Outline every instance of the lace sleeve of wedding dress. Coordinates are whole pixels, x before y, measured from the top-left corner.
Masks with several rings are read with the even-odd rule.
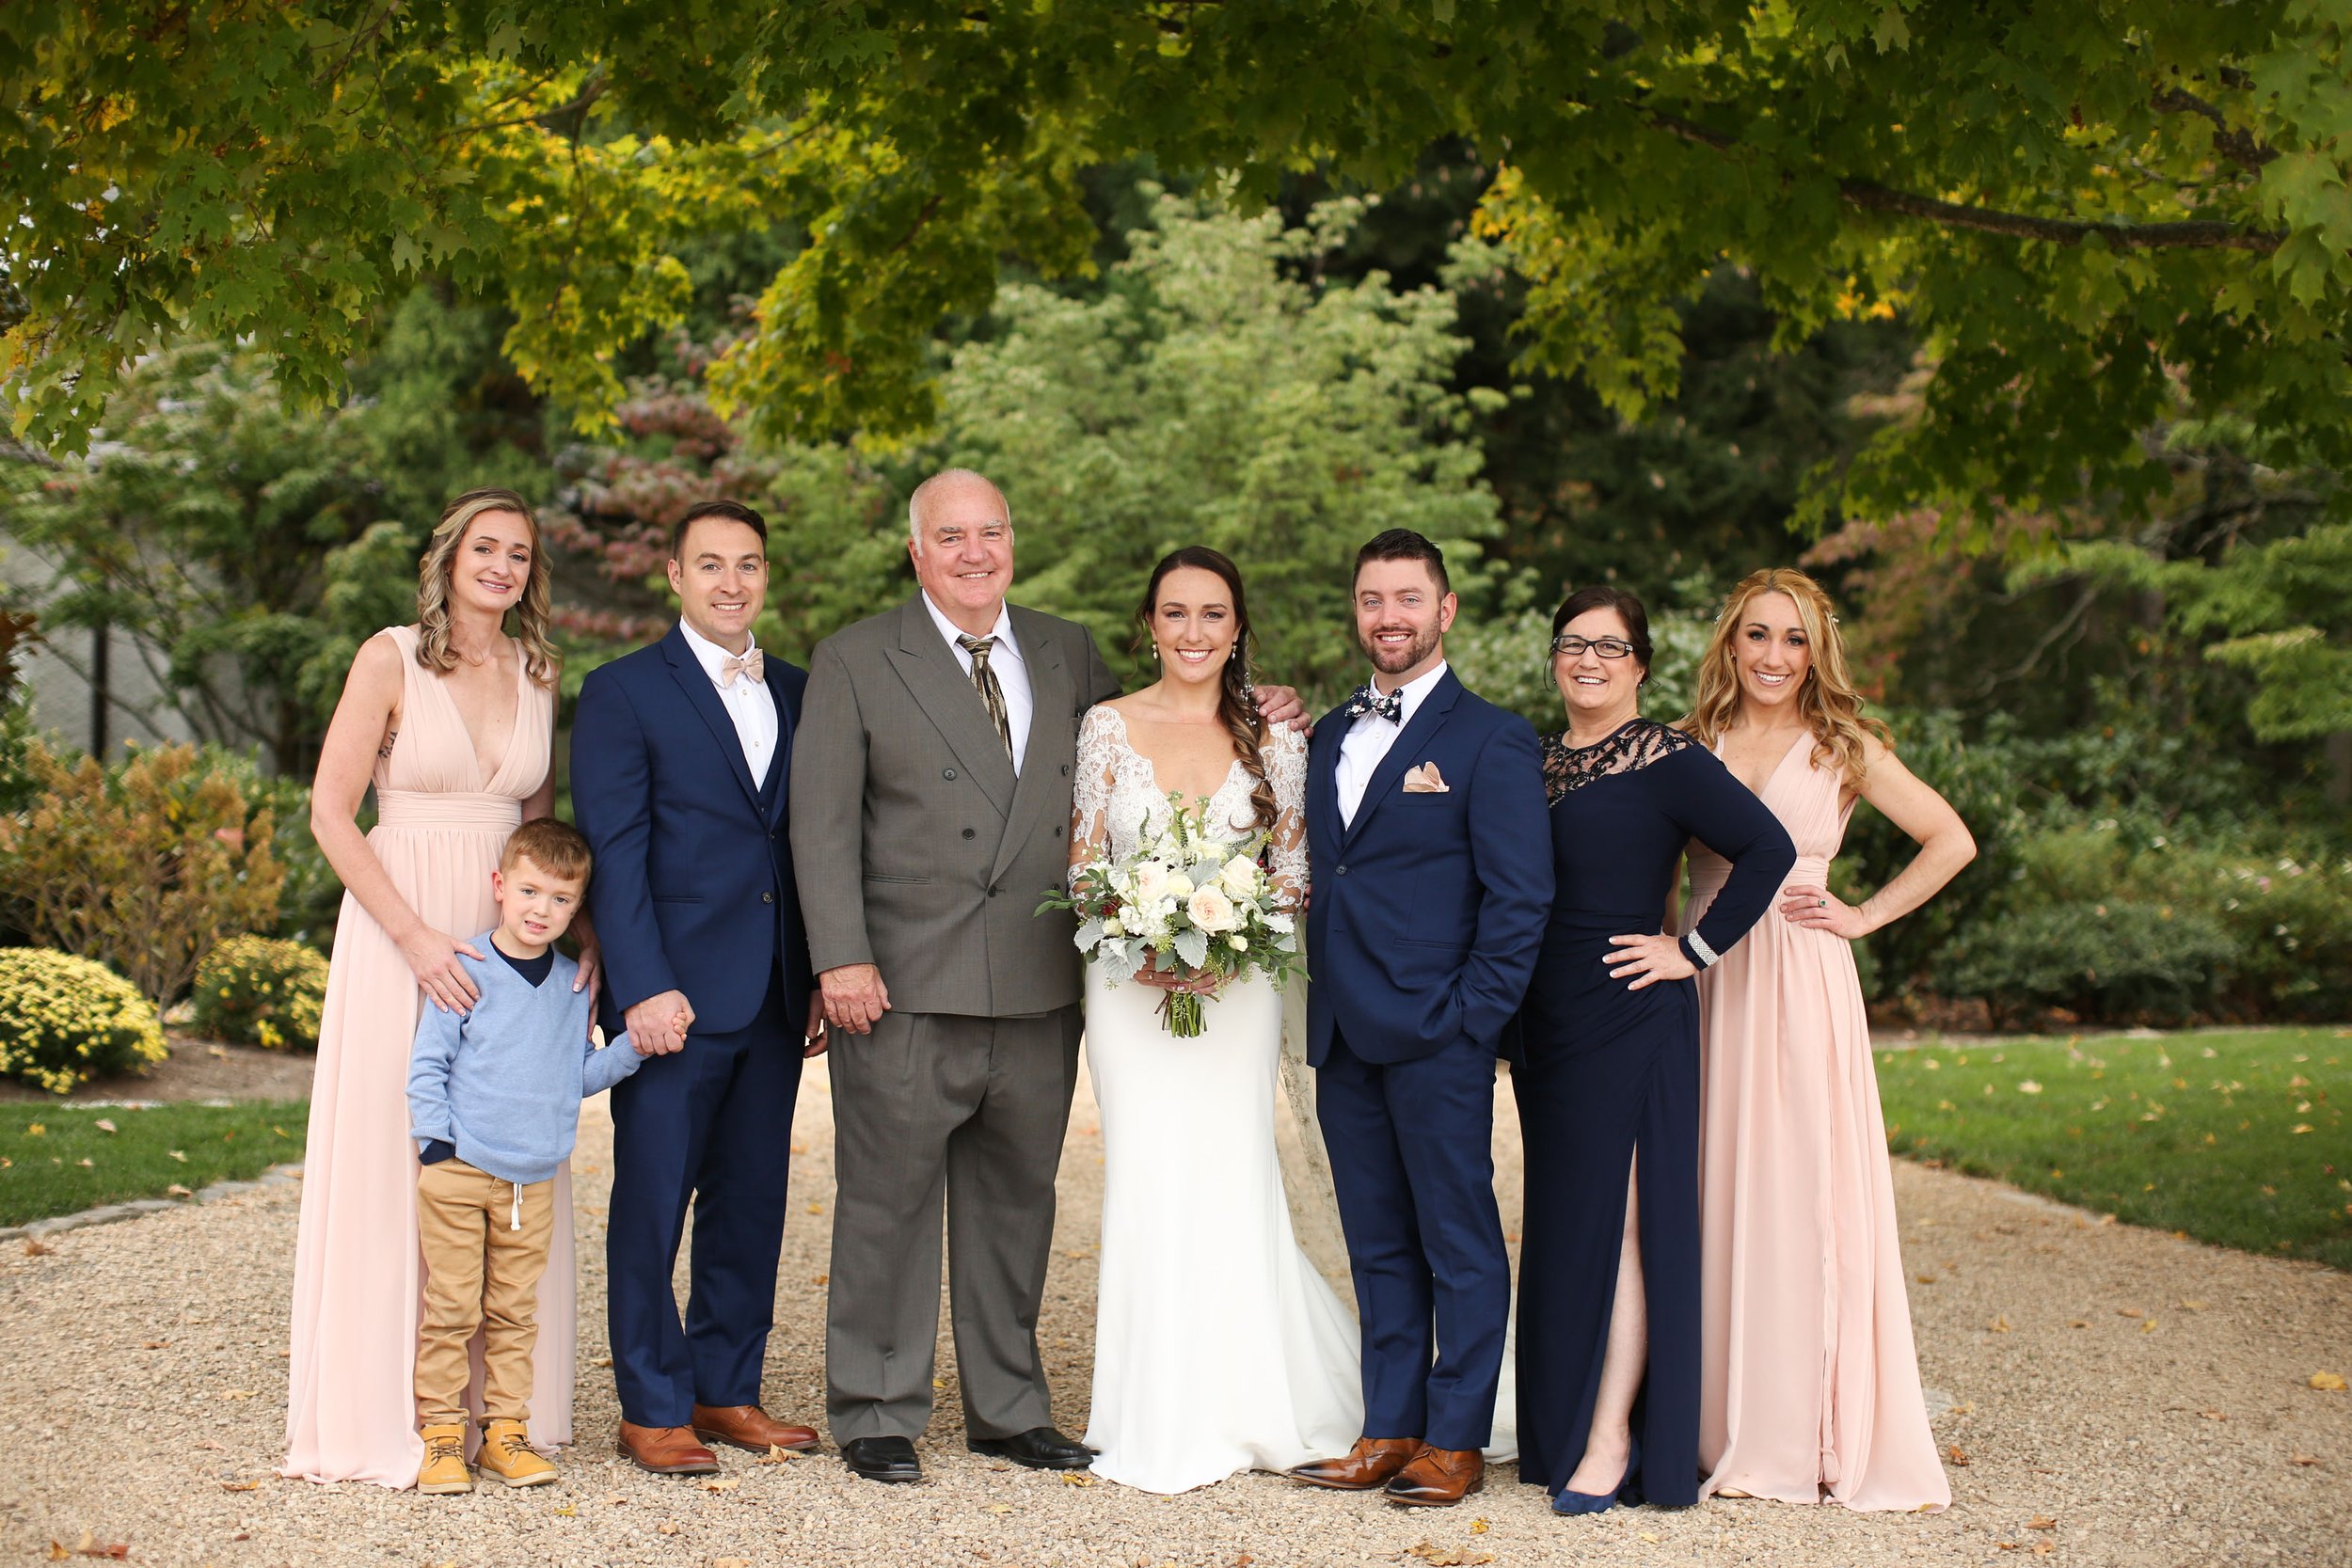
[[[1305,737],[1295,726],[1274,726],[1261,750],[1261,761],[1273,790],[1277,815],[1270,837],[1273,875],[1285,907],[1295,911],[1300,906],[1308,879],[1309,863],[1304,826],[1304,803],[1308,754]]]
[[[1097,705],[1085,714],[1076,745],[1070,863],[1070,872],[1106,855],[1110,804],[1117,784],[1118,762],[1123,724],[1116,711],[1105,705]]]

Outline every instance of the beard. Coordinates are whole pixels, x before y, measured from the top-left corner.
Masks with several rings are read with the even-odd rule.
[[[1424,629],[1413,632],[1403,645],[1392,647],[1385,646],[1359,632],[1359,645],[1378,673],[1389,675],[1401,673],[1426,659],[1438,647],[1442,632],[1433,624]],[[1381,626],[1376,631],[1388,631],[1411,628]]]

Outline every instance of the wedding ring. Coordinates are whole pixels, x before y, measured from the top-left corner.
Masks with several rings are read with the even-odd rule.
[[[1825,897],[1817,900],[1818,907],[1826,909],[1828,901]]]

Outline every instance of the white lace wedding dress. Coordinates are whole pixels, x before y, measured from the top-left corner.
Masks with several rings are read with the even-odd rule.
[[[1216,1481],[1244,1468],[1282,1471],[1311,1459],[1345,1452],[1359,1433],[1361,1408],[1357,1322],[1295,1243],[1275,1138],[1283,999],[1262,974],[1235,984],[1204,1006],[1205,1032],[1190,1040],[1169,1037],[1156,1013],[1162,991],[1132,982],[1113,986],[1089,963],[1086,990],[1086,1052],[1102,1119],[1104,1185],[1091,1416],[1085,1441],[1099,1451],[1094,1473],[1144,1490],[1171,1494]],[[1077,751],[1076,828],[1082,841],[1121,859],[1170,815],[1150,762],[1130,746],[1123,718],[1104,705],[1088,712]],[[1276,729],[1262,756],[1278,805],[1273,870],[1295,886],[1304,884],[1305,742],[1295,730]],[[1238,761],[1207,805],[1244,832],[1253,823],[1252,781]]]

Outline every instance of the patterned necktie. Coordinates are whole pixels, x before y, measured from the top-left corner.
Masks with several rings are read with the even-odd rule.
[[[1352,719],[1369,713],[1377,715],[1393,723],[1402,723],[1402,689],[1381,695],[1376,693],[1369,683],[1352,694],[1344,711]]]
[[[999,684],[990,665],[990,654],[993,638],[964,635],[958,638],[959,644],[972,658],[972,680],[983,701],[1009,762],[1013,760],[1013,749],[1008,708]]]
[[[741,657],[728,657],[722,659],[717,682],[723,689],[732,686],[739,674],[747,674],[755,685],[764,682],[764,662],[761,651],[755,646]]]

